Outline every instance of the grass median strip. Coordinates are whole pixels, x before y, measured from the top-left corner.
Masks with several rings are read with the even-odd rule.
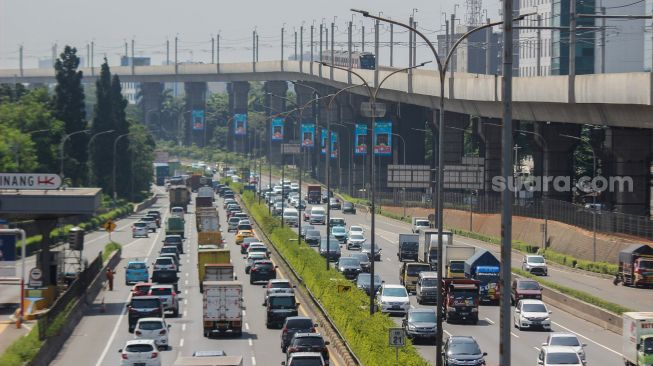
[[[303,279],[304,283],[318,299],[363,364],[368,365],[383,365],[393,363],[395,357],[394,350],[388,346],[388,328],[398,327],[388,316],[377,312],[370,317],[369,310],[369,297],[359,290],[339,273],[334,270],[326,270],[325,258],[321,257],[317,252],[302,242],[298,245],[295,239],[297,234],[287,227],[281,227],[280,221],[269,214],[266,206],[259,204],[252,192],[244,192],[242,196],[243,201],[252,216],[267,234],[277,250]],[[427,361],[420,356],[415,348],[410,343],[405,347],[400,349],[400,365],[428,365]],[[350,284],[354,289],[350,291],[339,293],[337,284]],[[239,191],[239,187],[234,185],[234,189]]]

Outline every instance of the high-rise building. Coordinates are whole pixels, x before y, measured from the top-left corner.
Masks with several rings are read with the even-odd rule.
[[[491,29],[485,29],[471,34],[467,39],[462,41],[456,49],[456,53],[450,64],[450,69],[458,72],[485,74],[488,70],[490,74],[496,74],[500,73],[499,67],[500,51],[499,39],[501,35],[498,33],[493,33]],[[446,35],[437,35],[437,44],[438,54],[445,58],[448,49],[455,41],[472,27],[464,25],[458,25],[454,36],[455,40],[449,40],[450,44],[448,48],[446,44]],[[490,51],[490,59],[489,68],[486,68],[486,53]],[[489,43],[486,41],[489,35]]]
[[[129,104],[136,104],[138,101],[138,96],[140,89],[140,83],[134,82],[121,82],[123,96],[128,100]],[[148,57],[135,57],[121,56],[120,62],[120,66],[132,66],[132,64],[135,66],[150,66],[152,60]]]
[[[584,74],[591,74],[595,72],[595,64],[596,38],[594,29],[581,29],[584,27],[594,27],[595,23],[595,19],[591,18],[577,18],[576,23],[579,28],[576,33],[575,54],[575,69],[577,75]],[[569,71],[569,53],[570,31],[552,31],[551,53],[552,57],[551,62],[551,75],[568,75]],[[552,0],[551,25],[555,27],[569,27],[570,23],[570,7],[571,1],[575,1],[577,14],[594,14],[596,10],[596,0]],[[530,2],[536,2],[541,0],[524,0]]]
[[[525,29],[517,30],[519,36],[518,41],[514,47],[519,49],[519,76],[544,76],[551,75],[552,55],[552,30]],[[519,23],[520,26],[539,27],[551,26],[552,20],[553,0],[520,0],[520,14],[530,14],[534,13],[539,16],[532,15]]]

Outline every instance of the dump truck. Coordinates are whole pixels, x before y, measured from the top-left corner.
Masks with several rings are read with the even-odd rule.
[[[192,192],[197,192],[201,185],[200,182],[201,175],[196,173],[194,174],[193,174],[189,177],[188,184],[189,185]]]
[[[210,337],[213,332],[230,332],[239,337],[242,333],[243,287],[241,283],[236,281],[205,281],[203,284],[203,333],[205,337]]]
[[[622,282],[623,286],[653,286],[653,247],[643,244],[634,244],[619,252],[619,258],[618,271],[614,283]]]
[[[165,183],[165,179],[170,176],[170,172],[168,163],[154,163],[155,177],[155,182],[157,186],[163,186]]]
[[[397,255],[399,261],[407,261],[405,260],[418,261],[419,243],[419,234],[401,234],[400,232],[398,242],[398,250]]]
[[[623,330],[622,334],[623,340],[623,345],[622,354],[625,365],[638,366],[642,366],[653,365],[653,312],[626,312],[622,314],[623,320]]]
[[[171,186],[169,189],[169,198],[170,208],[175,207],[182,207],[187,212],[187,206],[190,202],[190,193],[186,186]]]
[[[210,264],[231,264],[230,255],[230,251],[227,249],[198,249],[198,276],[200,287],[204,280],[205,272],[205,265]]]
[[[465,274],[464,270],[465,266],[465,261],[469,258],[474,255],[476,248],[471,246],[454,245],[443,246],[443,256],[442,254],[443,262],[442,273],[445,278],[465,278]]]
[[[321,189],[321,185],[308,185],[307,190],[307,202],[310,204],[320,204],[322,199]]]
[[[479,317],[479,294],[480,282],[472,279],[458,278],[442,278],[443,302],[443,310],[447,323],[452,323],[455,321],[468,321],[473,324],[477,324]]]
[[[208,184],[205,186],[200,187],[198,190],[198,197],[210,197],[212,201],[214,200],[214,196],[215,194],[212,186],[212,182],[213,181],[209,180]]]
[[[167,218],[165,229],[165,235],[180,235],[183,239],[185,236],[185,222],[184,218],[172,216]]]
[[[480,283],[480,301],[498,302],[500,298],[500,283],[499,279],[500,269],[500,262],[492,253],[484,249],[478,249],[472,256],[465,261],[464,266],[464,272],[466,278],[478,280]]]
[[[421,252],[422,254],[420,260],[422,262],[430,264],[431,270],[436,271],[438,263],[438,230],[423,230],[424,236],[424,240]],[[447,246],[452,245],[453,241],[453,233],[449,231],[442,231],[443,241],[443,246]]]
[[[205,264],[205,270],[204,281],[234,281],[234,266],[230,263],[220,263],[218,264]]]

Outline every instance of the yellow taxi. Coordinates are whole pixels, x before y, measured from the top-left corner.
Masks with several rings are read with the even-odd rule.
[[[253,231],[251,230],[239,230],[236,235],[236,243],[237,245],[241,245],[244,239],[245,238],[249,237],[253,237],[255,236]]]

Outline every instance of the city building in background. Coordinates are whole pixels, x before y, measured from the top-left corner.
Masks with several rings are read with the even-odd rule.
[[[595,29],[579,29],[577,33],[575,49],[576,54],[575,61],[576,75],[587,74],[591,74],[595,72],[595,64],[596,44]],[[552,40],[551,45],[551,75],[568,75],[569,71],[569,43],[570,35],[569,31],[553,31],[551,36]],[[596,10],[596,0],[555,0],[552,2],[551,21],[551,26],[558,27],[568,27],[570,24],[570,5],[571,1],[576,1],[576,14],[593,14]],[[590,27],[594,27],[595,23],[595,19],[591,18],[577,18],[577,28]],[[538,0],[525,0],[533,3]]]

